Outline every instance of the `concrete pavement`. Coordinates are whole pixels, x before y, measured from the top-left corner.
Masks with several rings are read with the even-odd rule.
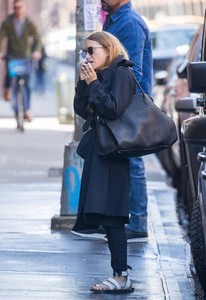
[[[0,255],[1,262],[0,271],[0,299],[68,299],[72,300],[97,299],[115,299],[115,296],[98,296],[90,293],[89,288],[92,283],[101,281],[111,274],[109,253],[106,242],[99,240],[85,240],[77,237],[68,232],[50,232],[50,218],[59,211],[60,184],[56,182],[51,183],[25,183],[5,183],[1,184],[0,200],[1,198]],[[118,299],[195,299],[195,291],[190,269],[190,252],[189,245],[184,238],[184,234],[179,227],[176,217],[173,199],[174,194],[163,184],[159,185],[150,183],[149,188],[150,210],[149,222],[150,224],[149,239],[148,243],[128,243],[128,262],[132,266],[131,277],[135,282],[135,293],[118,297]]]
[[[154,154],[145,158],[148,181],[149,211],[149,237],[148,242],[128,243],[128,263],[132,266],[131,277],[134,281],[135,292],[127,295],[98,295],[90,293],[89,288],[93,283],[99,282],[111,275],[110,256],[106,242],[102,240],[85,240],[73,235],[69,232],[51,231],[50,226],[52,217],[60,212],[61,178],[61,169],[63,165],[63,159],[64,145],[72,139],[73,125],[59,125],[56,117],[44,118],[35,118],[34,122],[27,126],[25,133],[16,132],[13,120],[4,116],[0,121],[0,220],[0,299],[8,300],[39,299],[45,300],[52,299],[84,300],[89,299],[121,299],[184,300],[203,299],[196,288],[191,270],[191,257],[189,241],[183,229],[179,224],[176,209],[176,191],[167,184],[166,176]]]

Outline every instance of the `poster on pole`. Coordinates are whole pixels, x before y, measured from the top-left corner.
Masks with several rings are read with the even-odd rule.
[[[101,0],[84,0],[84,17],[85,31],[93,31],[99,29],[102,23],[102,15]]]

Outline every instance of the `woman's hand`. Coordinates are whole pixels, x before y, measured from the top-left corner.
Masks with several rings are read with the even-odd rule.
[[[91,64],[90,63],[86,64],[84,63],[81,68],[80,71],[80,78],[81,80],[85,80],[85,81],[88,85],[93,81],[97,79],[97,77],[96,73],[93,68]]]

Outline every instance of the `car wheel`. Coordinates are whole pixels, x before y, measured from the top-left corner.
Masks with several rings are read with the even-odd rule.
[[[206,251],[204,235],[203,229],[202,222],[200,207],[199,197],[198,197],[194,204],[191,223],[191,233],[190,237],[191,241],[191,246],[192,254],[196,271],[201,285],[204,291],[206,292]]]

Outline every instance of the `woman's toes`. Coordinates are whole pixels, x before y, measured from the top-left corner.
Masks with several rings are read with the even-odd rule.
[[[90,288],[93,290],[105,290],[109,288],[105,285],[103,284],[95,284]]]

